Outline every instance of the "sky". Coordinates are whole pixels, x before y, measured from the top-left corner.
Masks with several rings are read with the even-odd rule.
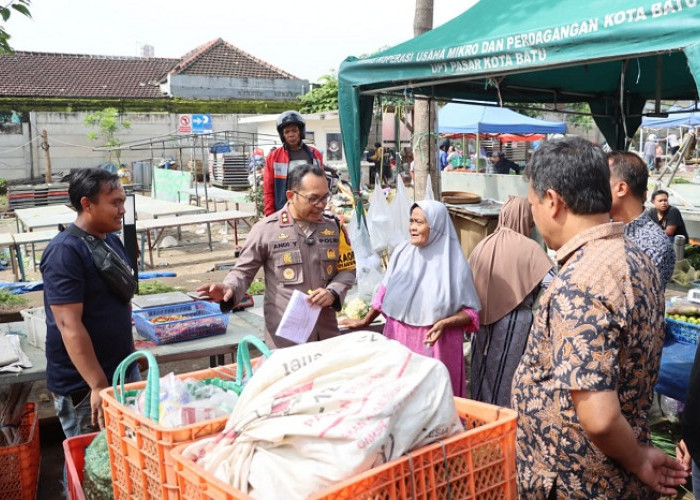
[[[33,0],[30,9],[33,16],[30,20],[15,12],[5,26],[11,36],[10,43],[16,51],[27,51],[118,56],[138,56],[141,45],[148,44],[154,47],[156,57],[178,58],[199,45],[220,38],[239,48],[300,78],[317,82],[319,77],[337,69],[346,56],[369,54],[412,38],[415,0],[305,0],[299,1],[259,0]],[[434,28],[462,13],[478,0],[434,0]]]

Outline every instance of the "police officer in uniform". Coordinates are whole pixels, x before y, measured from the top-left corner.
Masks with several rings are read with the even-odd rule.
[[[302,164],[289,171],[286,195],[287,202],[283,208],[255,224],[251,230],[235,266],[227,275],[223,282],[199,287],[198,291],[207,293],[211,298],[220,302],[223,310],[231,309],[242,298],[260,267],[264,267],[266,287],[264,305],[266,344],[275,348],[293,345],[289,340],[274,335],[294,289],[308,294],[309,302],[323,308],[308,341],[321,340],[338,335],[336,312],[341,309],[346,292],[353,285],[355,278],[354,256],[344,231],[335,217],[323,212],[331,195],[323,170],[319,165]]]

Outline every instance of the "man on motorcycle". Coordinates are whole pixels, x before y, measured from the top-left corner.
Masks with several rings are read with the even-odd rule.
[[[288,171],[296,165],[305,164],[316,164],[323,168],[323,156],[319,150],[304,143],[306,125],[304,119],[298,112],[291,110],[282,113],[277,120],[277,130],[283,145],[270,153],[267,158],[263,181],[264,214],[268,216],[282,208],[286,204],[287,180]]]

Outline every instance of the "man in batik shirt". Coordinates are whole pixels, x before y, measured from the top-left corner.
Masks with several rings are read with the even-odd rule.
[[[616,151],[608,154],[608,163],[610,170],[610,182],[612,193],[612,205],[609,213],[613,221],[625,223],[624,234],[649,256],[661,275],[662,283],[664,289],[673,275],[676,259],[675,252],[662,228],[650,218],[644,208],[647,192],[648,176],[648,170],[641,157],[635,153],[626,151]]]
[[[648,499],[662,494],[675,494],[674,486],[685,482],[682,464],[651,445],[648,414],[657,377],[663,341],[664,301],[660,277],[649,258],[623,235],[623,223],[609,223],[611,202],[610,174],[603,150],[582,139],[574,137],[545,142],[533,156],[527,172],[534,221],[548,246],[555,251],[560,271],[541,298],[528,343],[513,381],[512,404],[519,414],[516,444],[519,496],[526,499],[613,498]]]

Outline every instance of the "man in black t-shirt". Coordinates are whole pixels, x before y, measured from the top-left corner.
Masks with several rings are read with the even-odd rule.
[[[649,209],[648,213],[653,221],[659,224],[669,238],[673,240],[676,235],[683,235],[688,243],[688,235],[684,221],[680,212],[677,208],[670,205],[668,199],[668,193],[664,190],[658,189],[652,195],[652,202],[655,206]]]
[[[115,295],[97,270],[90,251],[82,238],[68,231],[63,231],[50,242],[43,255],[40,266],[43,278],[47,329],[46,348],[46,382],[66,437],[73,437],[105,426],[100,391],[111,385],[113,375],[120,362],[134,350],[131,320],[131,305]],[[125,193],[118,176],[101,169],[82,169],[73,174],[69,188],[70,202],[78,213],[74,225],[96,238],[101,238],[128,264],[129,260],[119,238],[111,233],[120,230],[124,211]],[[134,365],[129,374],[129,381],[139,380],[138,367]]]
[[[494,151],[492,154],[492,160],[494,173],[499,174],[509,174],[511,169],[514,170],[516,174],[520,174],[521,166],[506,157],[505,153],[501,152]]]

